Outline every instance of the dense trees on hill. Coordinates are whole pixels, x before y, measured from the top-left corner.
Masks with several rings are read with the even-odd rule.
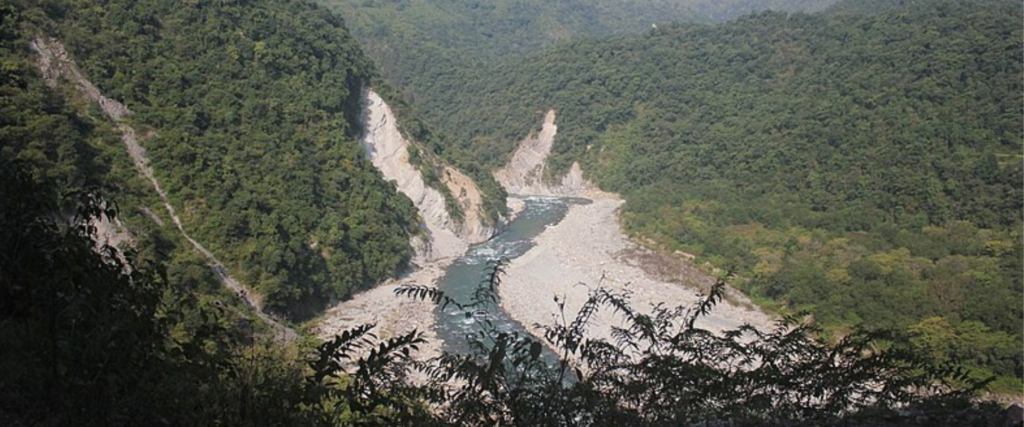
[[[823,12],[829,14],[873,14],[886,12],[901,8],[910,7],[922,1],[920,0],[843,0],[832,4],[826,8]],[[995,4],[1000,3],[1007,4],[1012,3],[1006,0],[975,0],[975,3],[984,3]]]
[[[921,419],[953,425],[982,425],[995,414],[993,406],[978,407],[963,399],[978,385],[951,366],[935,366],[897,347],[880,350],[875,346],[887,342],[885,336],[856,334],[833,347],[813,337],[807,325],[785,324],[770,332],[739,330],[721,337],[693,327],[693,319],[708,312],[722,297],[718,286],[700,306],[649,317],[633,312],[624,297],[597,290],[573,323],[552,326],[546,340],[563,354],[558,364],[549,367],[541,358],[541,343],[483,325],[472,335],[474,352],[414,363],[408,356],[424,341],[417,331],[379,343],[372,337],[372,324],[354,328],[325,343],[278,344],[259,341],[231,321],[230,311],[218,302],[203,305],[202,295],[182,282],[169,280],[164,264],[146,262],[130,250],[121,259],[111,247],[96,248],[91,220],[116,214],[96,191],[85,191],[74,197],[59,197],[48,178],[33,178],[25,162],[0,161],[0,223],[8,232],[0,235],[0,332],[5,351],[0,352],[0,423],[9,426],[61,425],[116,426],[149,423],[172,426],[223,425],[253,426],[426,425],[664,425],[719,420],[735,425],[790,425],[869,421],[874,425],[919,425]],[[581,340],[590,315],[597,309],[618,309],[629,320],[620,343]],[[470,313],[493,305],[500,276],[500,264],[474,295],[475,301],[449,301]],[[412,286],[402,291],[440,302],[449,300],[435,289]],[[894,408],[907,403],[911,417],[900,417]],[[917,393],[926,388],[940,392],[928,399]],[[947,381],[954,389],[933,388]],[[414,373],[426,381],[411,382]],[[572,366],[582,362],[587,373]],[[359,358],[358,349],[372,350]]]
[[[218,286],[204,260],[180,242],[180,235],[152,218],[163,214],[148,183],[140,181],[109,121],[70,88],[51,90],[35,71],[27,44],[36,34],[60,34],[103,89],[136,111],[131,124],[143,130],[158,173],[185,215],[187,225],[271,297],[271,305],[298,315],[308,313],[321,297],[342,294],[401,264],[413,208],[371,170],[353,143],[354,84],[366,76],[340,25],[301,2],[238,1],[144,2],[55,0],[40,2],[11,1],[0,10],[0,230],[0,426],[69,425],[281,425],[672,425],[715,422],[731,425],[859,425],[986,425],[998,415],[964,399],[981,384],[946,362],[985,356],[994,370],[1017,369],[1000,355],[1007,338],[989,329],[998,320],[930,317],[895,335],[857,330],[831,345],[799,318],[787,318],[773,331],[736,330],[719,337],[692,325],[722,299],[719,283],[698,307],[660,310],[652,317],[633,312],[625,297],[597,289],[573,322],[551,326],[544,340],[562,356],[551,367],[541,359],[542,343],[479,323],[470,352],[417,363],[408,357],[424,339],[417,331],[379,343],[368,324],[325,342],[273,343]],[[968,222],[929,228],[927,245],[881,253],[852,253],[873,262],[849,271],[889,283],[924,261],[905,257],[940,257],[934,276],[964,280],[943,282],[936,295],[951,306],[977,304],[956,290],[985,281],[979,267],[1016,268],[997,254],[1020,253],[997,229],[982,230]],[[449,301],[437,289],[409,285],[401,293],[458,305],[468,314],[493,307],[502,272],[498,263],[470,301]],[[626,319],[615,343],[582,339],[592,313],[600,309],[617,311]],[[97,219],[127,220],[135,241],[119,250],[95,242]],[[278,19],[296,18],[287,29],[272,23]],[[912,232],[896,241],[918,242]],[[858,244],[877,238],[871,230]]]
[[[77,114],[56,94],[49,90],[38,75],[31,58],[27,39],[22,37],[13,6],[5,6],[0,12],[3,20],[0,24],[0,59],[2,63],[0,83],[0,154],[6,159],[19,159],[27,164],[37,178],[50,180],[62,190],[74,190],[86,185],[95,185],[100,183],[102,170],[105,165],[98,150],[89,144],[90,140],[116,141],[108,131]]]
[[[652,26],[681,21],[717,21],[734,18],[757,10],[821,10],[835,0],[781,0],[759,1],[733,0],[716,1],[696,0],[643,0],[628,2],[601,0],[594,1],[566,0],[555,2],[532,0],[468,1],[444,0],[418,1],[402,0],[316,0],[343,16],[352,31],[390,80],[404,87],[413,81],[425,81],[442,66],[463,67],[472,64],[521,54],[573,40],[645,31]]]
[[[176,231],[156,224],[151,217],[153,212],[162,212],[156,196],[147,182],[142,180],[126,154],[118,133],[98,108],[88,104],[70,87],[52,91],[39,75],[29,48],[29,36],[24,32],[33,11],[23,15],[15,7],[6,6],[0,10],[0,58],[4,75],[0,82],[0,160],[18,162],[23,172],[35,181],[46,182],[56,194],[74,199],[78,194],[99,189],[111,196],[110,203],[119,207],[119,220],[128,226],[139,262],[165,264],[168,280],[199,292],[203,304],[210,303],[224,292],[206,263]],[[72,213],[75,207],[57,204],[57,209]],[[238,306],[234,318],[244,317],[244,309]]]
[[[330,299],[344,297],[396,273],[411,256],[406,236],[417,229],[415,208],[376,172],[355,140],[360,112],[360,89],[373,79],[372,68],[337,18],[307,2],[238,1],[229,3],[198,1],[184,5],[176,1],[105,1],[101,3],[53,0],[15,4],[21,17],[64,41],[86,74],[107,96],[122,101],[133,111],[132,124],[140,131],[157,175],[183,219],[186,228],[228,264],[247,283],[266,295],[269,309],[298,318],[311,316]],[[68,144],[58,134],[45,144]],[[151,211],[163,216],[163,208],[153,203]]]
[[[678,21],[720,21],[758,10],[820,10],[835,0],[715,0],[642,0],[625,2],[616,0],[507,0],[485,1],[443,0],[414,1],[404,0],[316,0],[343,17],[353,34],[390,84],[397,89],[390,101],[407,100],[410,108],[399,108],[398,112],[408,129],[410,120],[432,112],[416,112],[423,106],[418,100],[424,88],[445,80],[449,90],[457,90],[460,75],[467,69],[575,40],[623,34],[633,34],[648,30],[653,25],[663,25]],[[443,158],[467,172],[482,185],[493,204],[501,199],[500,190],[493,182],[488,167],[482,167],[478,159],[443,150],[448,145],[474,142],[465,134],[449,135],[447,130],[420,140],[438,152],[445,152]]]
[[[414,43],[422,47],[444,48],[450,55],[487,60],[520,54],[577,38],[643,31],[653,23],[667,23],[686,20],[707,20],[716,6],[693,1],[671,2],[644,0],[627,4],[608,1],[583,1],[543,2],[532,0],[470,1],[435,0],[430,1],[388,0],[363,1],[322,0],[321,3],[340,13],[356,36],[365,39],[364,43],[376,58],[388,57],[397,62],[387,64],[402,67],[397,61],[402,58],[384,50],[388,48],[406,50],[411,46],[393,46]],[[717,6],[719,12],[726,12],[732,6],[739,10],[751,5],[739,6],[736,1],[731,4]],[[393,72],[401,74],[412,70],[402,69]],[[428,67],[434,64],[419,64]]]
[[[984,335],[979,351],[947,351],[973,361],[979,373],[995,368],[1015,388],[1023,374],[1020,354],[1023,283],[1021,275],[1022,141],[1021,9],[1019,4],[938,1],[867,16],[761,13],[719,25],[680,25],[653,30],[646,36],[576,42],[542,53],[451,74],[419,88],[421,109],[455,144],[445,147],[449,156],[474,158],[497,167],[547,108],[559,109],[559,137],[552,162],[554,174],[578,158],[601,187],[622,193],[627,200],[623,215],[626,227],[664,247],[691,252],[721,268],[735,268],[752,294],[797,309],[808,309],[839,335],[848,325],[925,328],[947,324],[949,336]]]

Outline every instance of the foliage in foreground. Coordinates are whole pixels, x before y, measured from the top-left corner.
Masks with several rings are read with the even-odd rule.
[[[270,425],[295,418],[291,413],[300,395],[295,386],[300,384],[301,370],[285,348],[257,344],[249,338],[252,325],[230,305],[188,283],[170,281],[166,265],[151,263],[130,248],[118,249],[95,242],[96,219],[113,220],[117,206],[103,200],[95,189],[57,193],[57,186],[32,178],[31,168],[0,157],[0,267],[0,426],[121,425],[251,425],[254,418]]]
[[[484,320],[476,333],[469,336],[470,355],[442,355],[437,361],[409,365],[430,375],[421,395],[435,410],[431,418],[440,425],[681,425],[711,421],[732,425],[835,423],[874,419],[887,415],[896,418],[894,409],[928,404],[936,417],[986,384],[969,379],[962,370],[952,365],[934,366],[899,344],[885,331],[856,331],[833,345],[817,337],[819,329],[794,317],[783,318],[772,330],[762,331],[746,326],[717,335],[695,325],[721,301],[725,284],[718,282],[696,307],[655,307],[649,315],[631,308],[627,295],[597,287],[580,310],[561,324],[544,326],[544,343],[512,331],[503,331]],[[495,308],[503,263],[493,264],[471,302],[454,301],[438,289],[412,285],[397,289],[397,293],[459,307],[468,314]],[[586,337],[597,310],[613,310],[624,319],[623,326],[613,328],[613,342]]]
[[[721,300],[721,283],[695,308],[657,308],[649,315],[630,308],[627,296],[598,288],[571,321],[546,327],[545,342],[484,323],[469,338],[471,352],[422,361],[412,358],[423,338],[417,331],[382,341],[373,339],[372,325],[360,326],[320,345],[281,346],[243,333],[245,326],[226,324],[222,305],[197,306],[197,292],[168,281],[161,265],[140,263],[131,251],[96,245],[92,220],[117,213],[93,191],[59,196],[7,161],[0,162],[0,227],[8,231],[0,236],[0,364],[0,424],[7,425],[254,425],[514,425],[531,426],[676,425],[710,420],[732,425],[851,423],[860,420],[898,425],[903,420],[893,410],[910,408],[933,420],[957,420],[963,425],[984,425],[983,414],[962,400],[985,383],[972,380],[952,366],[933,366],[880,333],[855,333],[833,346],[817,338],[813,327],[786,318],[771,332],[746,327],[717,336],[694,325]],[[468,314],[496,308],[503,264],[495,263],[469,302],[454,300],[435,288],[414,285],[400,288],[398,293],[459,307]],[[585,338],[592,314],[601,309],[615,310],[626,320],[611,342]]]
[[[412,203],[381,177],[355,139],[360,130],[361,91],[373,81],[374,70],[338,18],[306,1],[239,0],[230,2],[155,0],[112,0],[99,2],[70,0],[10,0],[0,7],[2,30],[3,93],[15,95],[0,102],[5,112],[0,138],[10,141],[3,154],[24,159],[66,158],[75,151],[69,133],[107,120],[100,114],[43,132],[47,153],[22,135],[35,130],[57,110],[89,110],[89,103],[51,95],[36,71],[28,43],[34,37],[59,37],[84,74],[107,96],[124,103],[133,113],[129,123],[140,133],[155,173],[179,213],[185,229],[215,253],[236,276],[266,297],[266,308],[295,320],[313,317],[333,299],[344,298],[403,270],[412,254],[407,235],[416,229],[417,214]],[[143,203],[120,199],[128,212],[145,207],[157,217],[164,217],[163,205],[150,199]],[[114,187],[135,178],[134,170],[121,177],[97,169],[95,178]],[[56,104],[32,109],[40,96]],[[167,234],[177,233],[170,218],[163,218]],[[105,155],[125,157],[124,150],[104,151]]]
[[[926,338],[950,337],[934,354],[940,359],[961,358],[981,375],[997,373],[1009,390],[1021,390],[1024,370],[1019,351],[1024,345],[1021,217],[1024,199],[1021,118],[1024,113],[1020,2],[927,0],[866,15],[760,13],[717,25],[666,25],[641,36],[575,42],[524,57],[445,73],[416,90],[425,118],[453,143],[439,148],[446,156],[463,156],[498,167],[548,108],[558,110],[558,136],[548,170],[556,173],[578,160],[597,185],[624,196],[623,225],[668,252],[681,251],[742,276],[744,290],[781,308],[810,311],[829,332],[841,334],[853,326],[926,330],[928,318],[941,317],[951,326]]]

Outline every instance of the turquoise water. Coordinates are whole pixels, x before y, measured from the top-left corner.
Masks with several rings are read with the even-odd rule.
[[[525,199],[526,205],[524,211],[497,236],[489,241],[471,247],[467,253],[450,266],[438,284],[438,288],[450,296],[461,302],[468,302],[474,290],[485,277],[485,270],[489,261],[504,258],[513,259],[522,255],[534,246],[533,239],[541,233],[547,226],[556,224],[563,219],[570,205],[590,203],[584,199],[543,197],[532,197]],[[525,334],[525,329],[499,307],[488,307],[486,311],[468,315],[455,307],[450,306],[442,309],[438,307],[436,314],[438,335],[444,342],[443,349],[448,352],[463,353],[468,350],[466,335],[478,331],[480,326],[479,322],[489,321],[502,331],[518,331]]]

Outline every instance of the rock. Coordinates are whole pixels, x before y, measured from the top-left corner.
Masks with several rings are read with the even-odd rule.
[[[569,171],[557,184],[552,185],[544,181],[547,159],[551,152],[557,132],[556,113],[553,109],[545,115],[545,120],[539,133],[530,135],[520,143],[508,164],[494,173],[494,177],[505,189],[508,194],[515,195],[560,196],[578,197],[591,196],[601,193],[597,186],[584,178],[580,165],[574,161]]]
[[[1016,404],[1014,404],[1002,411],[1002,420],[1001,427],[1019,427],[1024,426],[1024,408]]]
[[[447,209],[445,199],[441,192],[427,184],[419,170],[409,162],[409,147],[411,142],[402,135],[393,112],[383,99],[372,90],[367,90],[364,95],[363,127],[365,131],[359,140],[367,150],[369,159],[387,180],[395,182],[398,190],[412,200],[424,222],[420,225],[425,238],[412,242],[421,262],[457,257],[467,250],[469,245],[485,241],[494,235],[496,228],[485,224],[485,216],[482,211],[482,197],[476,183],[456,169],[446,166],[440,179],[460,205],[464,218],[462,222],[455,221]]]

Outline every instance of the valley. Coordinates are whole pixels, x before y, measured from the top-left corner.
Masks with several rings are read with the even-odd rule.
[[[684,23],[660,26],[636,36],[576,40],[508,59],[496,58],[405,85],[426,117],[449,142],[430,146],[438,156],[484,162],[511,194],[546,181],[552,195],[585,181],[622,196],[621,221],[625,233],[648,247],[736,274],[731,283],[760,304],[778,313],[811,313],[828,336],[838,339],[857,327],[902,330],[939,360],[970,360],[976,376],[999,371],[1001,389],[1017,390],[1024,306],[1019,214],[1024,207],[1021,184],[1020,61],[998,52],[1018,52],[1020,29],[1011,22],[1021,11],[1003,2],[940,1],[912,6],[905,2],[841,3],[821,14],[757,13],[716,25]],[[510,175],[501,170],[509,161],[528,171]],[[509,143],[531,138],[528,148]],[[547,143],[557,127],[558,144]]]
[[[499,291],[501,306],[492,306],[486,317],[504,331],[528,331],[538,339],[544,336],[541,325],[553,326],[559,317],[559,300],[565,313],[576,313],[588,297],[588,291],[603,288],[613,292],[625,292],[641,313],[658,304],[689,306],[699,302],[698,293],[706,293],[715,279],[696,267],[686,266],[683,274],[668,278],[654,277],[640,265],[626,261],[626,253],[645,251],[623,234],[618,215],[623,200],[584,179],[578,163],[561,180],[549,185],[544,179],[544,167],[557,138],[556,112],[548,112],[539,132],[521,141],[509,164],[494,172],[497,181],[523,206],[521,211],[507,213],[514,221],[481,234],[472,230],[487,229],[470,221],[479,215],[467,215],[462,225],[452,219],[439,192],[425,184],[420,172],[408,162],[408,147],[413,143],[400,134],[398,119],[384,101],[370,89],[365,99],[365,134],[360,138],[368,147],[369,159],[419,208],[423,235],[412,239],[417,250],[413,270],[330,309],[314,328],[324,340],[363,324],[376,324],[381,338],[388,339],[419,330],[429,339],[418,357],[424,360],[440,356],[442,348],[455,353],[465,352],[464,336],[474,332],[470,325],[483,319],[468,317],[458,308],[431,310],[431,304],[396,296],[394,291],[404,284],[434,287],[464,301],[483,278],[488,261],[510,259],[508,269]],[[763,329],[771,328],[772,319],[734,290],[735,297],[700,322],[701,327],[718,333],[747,324]],[[602,312],[595,319],[595,338],[610,339],[608,326],[622,324],[616,313]],[[473,212],[479,205],[463,204],[463,210]]]
[[[1024,153],[1024,32],[1021,5],[1000,0],[639,0],[634,2],[503,0],[6,0],[0,4],[0,230],[0,425],[477,426],[773,425],[1012,426],[1024,416]]]

